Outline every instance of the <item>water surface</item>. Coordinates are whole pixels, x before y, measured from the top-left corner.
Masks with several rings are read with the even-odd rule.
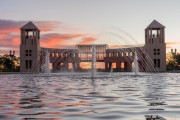
[[[47,75],[0,75],[0,119],[7,120],[11,119],[15,120],[40,119],[46,118],[46,120],[108,120],[152,120],[149,118],[155,118],[158,120],[180,120],[180,74],[176,73],[167,73],[147,74],[143,74],[136,77],[131,73],[113,73],[110,77],[108,73],[99,73],[95,79],[93,80],[88,77],[90,77],[88,73],[80,73],[72,74],[69,73],[65,74],[52,74],[48,78]]]

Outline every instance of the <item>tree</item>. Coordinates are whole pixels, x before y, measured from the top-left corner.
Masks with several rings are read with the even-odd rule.
[[[0,56],[0,71],[6,71],[10,72],[11,70],[11,72],[15,71],[19,71],[20,65],[20,58],[13,55],[9,55],[5,54],[6,55]]]
[[[174,68],[177,64],[176,58],[174,53],[168,52],[170,53],[167,53],[166,57],[166,61],[167,69],[172,69],[170,70],[174,69]]]
[[[180,65],[180,54],[177,54],[176,57],[177,64]]]
[[[3,60],[1,54],[0,57],[0,70],[1,72],[3,68],[4,70]]]
[[[167,52],[166,59],[167,69],[172,70],[176,69],[180,69],[180,54],[174,53],[169,52],[168,54]]]

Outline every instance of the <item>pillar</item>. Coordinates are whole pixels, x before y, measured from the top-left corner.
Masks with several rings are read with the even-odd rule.
[[[112,62],[109,62],[109,66],[108,69],[111,69],[112,65]]]
[[[108,70],[108,62],[105,62],[105,70]]]
[[[124,71],[127,71],[127,62],[124,62]]]
[[[72,67],[75,71],[76,69],[75,63],[72,63]]]
[[[57,69],[57,64],[53,63],[52,65],[52,69],[54,73]]]
[[[132,71],[132,63],[130,62],[131,63],[127,63],[127,71],[130,72]]]
[[[67,71],[68,71],[69,68],[68,63],[69,62],[65,62],[64,65],[64,70]]]
[[[116,62],[116,70],[119,71],[120,69],[120,65],[121,67],[120,62]]]
[[[79,62],[75,64],[75,68],[76,70],[80,70],[80,63]]]

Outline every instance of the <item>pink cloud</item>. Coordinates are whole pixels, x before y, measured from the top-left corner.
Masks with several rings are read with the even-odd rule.
[[[18,21],[8,20],[4,20],[0,19],[0,54],[8,54],[10,50],[16,50],[18,55],[19,53],[20,37],[20,28],[27,23],[29,22],[27,21]],[[52,21],[35,21],[34,23],[38,25],[37,27],[42,31],[50,31],[54,29],[60,25],[60,22]]]
[[[167,49],[179,47],[180,43],[180,42],[176,42],[172,41],[173,42],[166,42],[166,47]]]
[[[41,40],[42,38],[41,42],[41,46],[44,47],[57,48],[55,47],[59,48],[66,47],[68,46],[70,41],[73,39],[80,39],[80,38],[88,35],[84,34],[64,34],[53,33],[49,34],[46,34],[42,35]]]
[[[80,44],[88,44],[93,43],[96,39],[91,36],[87,34],[64,34],[54,33],[42,34],[44,32],[51,32],[55,29],[59,27],[60,27],[61,23],[56,21],[34,21],[35,25],[41,30],[41,34],[40,41],[41,47],[58,48],[64,48],[64,47],[68,48],[72,48],[72,45],[68,44],[70,43],[75,39],[82,40],[81,42],[77,43]],[[8,54],[10,50],[14,50],[18,51],[15,53],[19,54],[20,36],[20,28],[27,23],[29,22],[27,21],[22,21],[4,20],[0,19],[0,54],[4,54],[6,53]],[[74,43],[76,42],[74,41],[73,41]],[[74,46],[75,48],[75,45]]]
[[[14,33],[19,33],[20,31],[19,29],[24,25],[30,21],[18,21],[8,20],[4,20],[0,19],[0,32],[3,33],[11,33],[9,32]],[[60,26],[61,23],[57,21],[31,21],[42,31],[51,31]]]
[[[59,27],[60,27],[61,22],[55,21],[35,21],[34,24],[37,25],[37,26],[40,30],[44,32],[47,31],[51,31]]]
[[[81,42],[77,43],[79,44],[83,44],[81,45],[86,44],[91,44],[95,42],[96,40],[96,38],[92,37],[88,37],[90,36],[86,37],[83,37]]]

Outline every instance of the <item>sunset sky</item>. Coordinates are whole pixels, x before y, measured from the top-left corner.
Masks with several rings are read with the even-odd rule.
[[[114,45],[133,44],[137,44],[139,45],[144,44],[144,29],[155,19],[165,26],[166,26],[166,39],[168,52],[170,48],[177,48],[180,52],[180,13],[179,15],[180,7],[180,0],[112,0],[28,0],[1,0],[0,3],[0,54],[4,54],[9,52],[9,50],[16,50],[18,56],[19,55],[20,33],[19,28],[25,24],[30,21],[34,22],[37,27],[41,30],[41,46],[46,47],[51,47],[62,48],[66,47],[70,48],[76,44],[87,44],[98,43]]]

